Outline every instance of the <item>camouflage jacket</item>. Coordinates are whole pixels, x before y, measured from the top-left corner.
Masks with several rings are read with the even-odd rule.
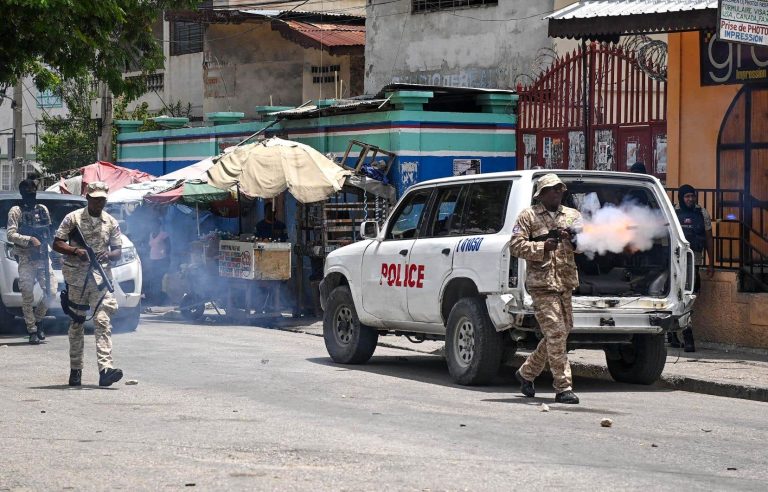
[[[34,226],[51,226],[50,214],[46,206],[41,204],[36,204],[34,208],[30,209],[23,209],[19,206],[15,206],[11,208],[8,214],[7,229],[7,240],[14,245],[14,254],[19,256],[28,257],[36,256],[37,251],[30,245],[31,236],[22,234],[19,231],[22,224]]]
[[[118,248],[122,247],[121,233],[117,220],[107,213],[103,211],[100,217],[92,217],[88,214],[87,207],[70,213],[65,217],[55,234],[55,238],[63,240],[73,246],[82,248],[84,245],[80,243],[71,236],[77,225],[80,229],[84,239],[97,255],[102,252],[109,252],[111,248]],[[62,271],[65,280],[69,285],[82,286],[89,272],[89,262],[72,255],[64,255]],[[105,261],[102,265],[107,275],[111,277],[111,271],[109,261]],[[93,273],[98,276],[98,271]],[[97,283],[102,280],[97,279]]]
[[[527,269],[526,288],[531,291],[569,292],[578,287],[579,281],[574,256],[574,248],[570,241],[561,241],[556,250],[548,252],[544,250],[544,240],[533,240],[547,234],[551,229],[562,228],[579,227],[581,222],[581,212],[561,205],[554,219],[541,204],[537,204],[522,211],[518,217],[514,227],[511,242],[511,254],[527,261]]]

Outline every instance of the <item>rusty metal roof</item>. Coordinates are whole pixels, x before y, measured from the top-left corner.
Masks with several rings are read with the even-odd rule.
[[[284,22],[290,29],[324,46],[330,47],[351,46],[365,46],[365,26],[339,24],[308,22],[304,22],[292,20],[288,20]]]
[[[715,29],[717,21],[717,0],[620,0],[616,1],[596,0],[582,0],[561,9],[546,17],[549,22],[549,37],[556,37],[617,40],[618,36],[623,35],[689,31],[694,30]]]

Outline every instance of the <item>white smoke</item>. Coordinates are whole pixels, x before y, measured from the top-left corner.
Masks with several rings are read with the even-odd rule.
[[[644,251],[651,249],[655,239],[665,237],[668,233],[668,222],[660,211],[637,205],[633,202],[626,202],[618,206],[607,204],[601,207],[596,193],[590,193],[584,197],[580,206],[583,217],[581,232],[577,234],[577,248],[591,258],[596,254],[600,255],[610,252],[614,253]]]

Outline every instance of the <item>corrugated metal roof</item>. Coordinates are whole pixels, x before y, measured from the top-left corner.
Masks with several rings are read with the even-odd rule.
[[[285,22],[290,28],[316,41],[324,46],[334,47],[343,46],[365,46],[365,26],[355,26],[339,24],[315,23],[292,21],[290,20]]]
[[[287,18],[300,16],[305,17],[311,16],[314,17],[327,17],[350,18],[356,18],[365,19],[363,15],[358,16],[353,14],[333,12],[310,11],[304,10],[268,10],[246,9],[239,9],[238,11],[246,14],[265,17],[279,17],[284,14],[292,14]],[[365,13],[365,7],[360,8],[361,13]]]
[[[582,0],[561,9],[546,17],[549,22],[548,33],[551,37],[588,39],[618,42],[619,36],[626,35],[715,29],[717,22],[717,0],[622,0],[615,1],[597,0]]]
[[[642,14],[665,13],[690,11],[708,9],[717,9],[718,0],[620,0],[616,1],[596,0],[583,0],[563,8],[546,17],[546,19],[583,19],[588,18],[622,16]]]

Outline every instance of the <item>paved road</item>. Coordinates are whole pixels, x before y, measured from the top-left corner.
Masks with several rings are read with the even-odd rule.
[[[768,476],[766,404],[762,403],[579,379],[575,383],[583,404],[575,407],[554,404],[548,382],[539,383],[540,399],[528,400],[519,396],[509,374],[502,374],[495,386],[480,388],[454,387],[440,358],[382,347],[367,366],[336,366],[329,361],[321,338],[312,335],[248,327],[188,325],[144,319],[137,332],[114,336],[115,360],[138,385],[98,389],[93,340],[89,337],[83,388],[67,388],[67,340],[63,336],[50,337],[44,346],[30,347],[20,338],[0,339],[0,381],[0,490],[35,490],[172,489],[176,488],[274,490],[499,490],[567,487],[578,490],[764,489]],[[601,428],[600,419],[613,418],[613,428]],[[542,402],[550,404],[549,413],[539,410]]]

